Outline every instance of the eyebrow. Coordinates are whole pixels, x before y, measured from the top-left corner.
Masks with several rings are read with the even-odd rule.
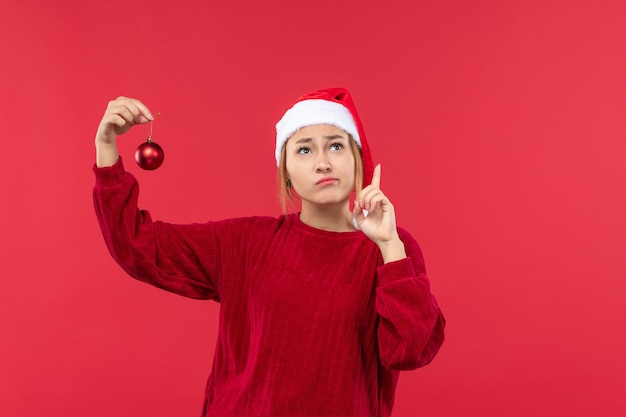
[[[335,134],[336,135],[332,135],[324,136],[324,138],[328,140],[345,139],[345,137],[341,135]],[[307,137],[299,139],[294,143],[304,143],[309,142],[313,140],[313,138]]]

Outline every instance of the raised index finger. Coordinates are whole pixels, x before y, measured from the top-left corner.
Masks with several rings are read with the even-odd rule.
[[[380,188],[381,176],[381,166],[379,163],[374,169],[372,180],[371,184],[376,188]]]

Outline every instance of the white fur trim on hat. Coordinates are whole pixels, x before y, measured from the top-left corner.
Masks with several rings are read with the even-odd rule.
[[[329,124],[337,127],[345,131],[353,137],[360,148],[361,142],[357,127],[350,112],[346,107],[339,103],[322,99],[312,99],[298,102],[287,111],[276,125],[276,145],[275,154],[278,167],[280,164],[280,157],[282,149],[289,137],[302,127],[321,124]]]

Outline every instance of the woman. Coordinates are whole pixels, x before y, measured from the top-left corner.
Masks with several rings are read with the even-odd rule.
[[[301,97],[278,122],[275,154],[282,183],[283,202],[297,194],[301,201],[301,211],[276,218],[264,217],[241,218],[180,226],[152,220],[148,212],[137,209],[138,187],[136,179],[125,171],[116,147],[116,137],[137,124],[152,121],[150,110],[138,100],[121,97],[109,103],[97,133],[94,199],[97,215],[108,247],[113,257],[131,276],[161,288],[190,298],[211,299],[220,302],[219,332],[212,369],[207,385],[202,416],[280,416],[390,416],[399,372],[429,364],[443,342],[444,319],[430,290],[420,249],[409,233],[396,226],[394,207],[380,188],[381,166],[374,168],[360,120],[348,91],[336,88],[312,92]],[[372,183],[360,190],[364,175]],[[350,205],[352,192],[356,197],[352,211]]]

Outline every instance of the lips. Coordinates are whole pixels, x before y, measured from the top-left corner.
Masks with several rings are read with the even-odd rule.
[[[316,185],[326,185],[334,183],[337,181],[337,178],[333,177],[325,177],[323,178],[322,178],[316,182]]]

